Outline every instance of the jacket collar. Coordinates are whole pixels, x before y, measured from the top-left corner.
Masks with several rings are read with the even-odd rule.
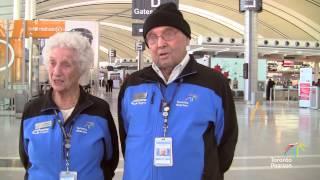
[[[163,84],[165,84],[165,83],[159,75],[155,72],[151,66],[150,66],[146,68],[145,68],[140,75],[140,79],[141,78],[148,82],[159,82]],[[175,81],[187,76],[192,75],[197,73],[197,71],[195,67],[197,62],[195,60],[193,56],[194,55],[189,55],[190,57],[190,59],[188,63],[184,69],[182,71]]]
[[[88,94],[84,91],[82,87],[80,85],[80,94],[79,99],[74,110],[74,112],[80,112],[93,104],[93,103],[89,98]],[[59,110],[58,106],[55,103],[52,98],[53,89],[51,88],[49,92],[48,93],[44,95],[44,100],[41,106],[41,112],[43,112],[53,110]]]
[[[188,55],[187,52],[185,56],[182,60],[182,61],[173,68],[171,73],[167,81],[164,76],[158,66],[154,63],[153,62],[151,68],[152,66],[153,70],[158,74],[158,76],[162,78],[165,83],[166,81],[166,84],[169,84],[177,79],[177,78],[181,73],[186,66],[190,59],[189,53]]]

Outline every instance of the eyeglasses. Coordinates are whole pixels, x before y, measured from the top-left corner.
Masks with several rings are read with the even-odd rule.
[[[173,30],[169,29],[171,30],[165,30],[160,36],[154,35],[156,34],[151,34],[147,36],[147,41],[148,45],[153,45],[157,43],[158,42],[158,38],[160,37],[164,40],[166,41],[170,41],[174,39],[176,35],[176,33],[179,31]]]

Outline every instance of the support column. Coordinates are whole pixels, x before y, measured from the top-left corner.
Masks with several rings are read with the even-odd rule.
[[[30,19],[32,20],[36,19],[36,0],[29,0],[31,1],[30,4]]]
[[[21,0],[14,0],[13,5],[13,20],[17,20],[21,18]]]
[[[25,0],[25,20],[31,20],[35,19],[36,15],[36,0]]]
[[[314,71],[314,81],[317,82],[320,77],[319,76],[319,60],[317,60],[316,62],[315,60]]]
[[[257,41],[257,12],[250,10],[246,10],[245,13],[245,52],[244,56],[245,58],[245,62],[248,63],[248,79],[245,79],[245,100],[250,104],[255,104],[257,100],[260,100],[257,95],[257,78],[258,68]]]
[[[141,70],[143,68],[143,64],[142,60],[143,62],[142,55],[142,51],[139,50],[138,53],[138,68],[137,66],[138,70]]]
[[[25,17],[24,15],[25,19],[26,20],[30,20],[30,15],[31,7],[30,9],[31,3],[30,5],[31,0],[25,0]]]
[[[20,78],[17,78],[16,76],[15,80],[16,80],[20,79],[22,84],[26,83],[25,82],[25,62],[24,58],[16,58],[16,64],[15,68],[17,72],[15,74],[20,73]],[[13,3],[13,20],[20,20],[21,18],[21,0],[14,0]],[[24,36],[22,36],[21,39],[22,42],[24,40]],[[22,46],[23,50],[22,52],[24,52],[24,46]],[[21,27],[26,27],[24,26],[23,26]],[[25,57],[25,55],[22,56]],[[19,71],[21,72],[18,72]]]
[[[25,39],[25,46],[28,50],[29,54],[29,58],[28,75],[28,83],[29,97],[32,97],[33,87],[32,78],[33,80],[33,56],[32,37],[27,38],[29,39]],[[25,20],[31,20],[35,19],[36,11],[36,1],[34,0],[25,0]]]

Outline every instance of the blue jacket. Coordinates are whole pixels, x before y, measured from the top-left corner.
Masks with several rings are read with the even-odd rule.
[[[79,100],[73,112],[64,126],[67,132],[71,130],[70,170],[78,172],[78,180],[111,180],[118,163],[118,142],[116,129],[109,107],[108,103],[98,98],[84,92],[81,87]],[[19,149],[21,160],[26,170],[25,179],[32,180],[55,180],[59,179],[59,173],[66,170],[65,154],[64,147],[64,138],[60,127],[58,123],[58,119],[63,119],[62,115],[51,98],[52,90],[46,95],[35,99],[25,105],[21,125]]]
[[[124,156],[124,180],[218,180],[223,179],[223,174],[231,166],[238,135],[238,128],[235,108],[230,88],[225,78],[219,73],[215,72],[211,69],[199,64],[190,55],[191,59],[176,81],[167,85],[162,80],[154,71],[150,66],[131,75],[122,87],[119,96],[118,109],[121,146]],[[153,165],[154,143],[154,138],[163,136],[163,121],[161,102],[163,99],[170,102],[170,111],[169,115],[167,136],[172,137],[173,145],[173,167],[157,167]]]

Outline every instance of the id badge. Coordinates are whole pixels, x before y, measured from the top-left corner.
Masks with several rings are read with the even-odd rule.
[[[73,171],[64,171],[60,172],[60,180],[77,180],[77,172]]]
[[[154,154],[154,165],[158,167],[162,167],[171,166],[173,165],[172,144],[172,138],[170,137],[157,137],[156,139],[155,137]]]

